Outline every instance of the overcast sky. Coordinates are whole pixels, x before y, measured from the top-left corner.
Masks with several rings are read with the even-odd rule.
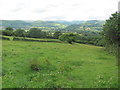
[[[118,1],[120,0],[0,0],[0,19],[3,20],[69,20],[67,21],[76,20],[103,20],[108,19],[110,15],[118,10]]]

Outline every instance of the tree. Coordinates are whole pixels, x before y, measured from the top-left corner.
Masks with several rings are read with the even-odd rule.
[[[37,28],[31,28],[28,32],[28,36],[34,38],[45,38],[46,36],[46,32],[43,32],[41,29]]]
[[[56,31],[53,36],[55,39],[58,39],[60,35],[61,35],[63,34],[59,31]]]
[[[8,36],[12,36],[13,34],[14,33],[8,30],[3,30],[2,33],[2,35]]]
[[[5,31],[6,30],[13,31],[13,28],[11,27],[6,27]]]
[[[24,37],[25,35],[25,30],[21,29],[18,29],[14,32],[15,36],[21,37]]]
[[[106,50],[107,50],[112,53],[114,53],[117,57],[117,61],[118,59],[117,64],[120,58],[119,56],[120,52],[120,13],[115,12],[117,13],[112,14],[110,18],[107,20],[106,21],[105,25],[104,23],[103,32],[103,36],[106,42]]]
[[[73,44],[71,43],[75,41],[76,34],[70,33],[66,33],[62,35],[58,38],[62,41],[64,41],[70,43],[68,44]]]

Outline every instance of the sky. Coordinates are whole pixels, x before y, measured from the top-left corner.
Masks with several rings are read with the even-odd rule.
[[[0,0],[0,20],[44,20],[48,21],[63,20],[71,21],[76,20],[105,20],[109,18],[111,14],[116,12],[117,10],[118,12],[118,4],[119,0]]]

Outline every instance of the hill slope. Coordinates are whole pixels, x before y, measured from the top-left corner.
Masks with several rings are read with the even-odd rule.
[[[29,21],[21,20],[4,20],[0,21],[1,22],[3,23],[0,24],[1,30],[2,28],[5,29],[7,27],[11,27],[16,29],[21,28],[25,29],[29,29],[33,27],[37,27],[41,28],[45,30],[59,30],[57,29],[63,30],[70,29],[70,32],[72,30],[69,28],[72,28],[73,32],[75,28],[76,31],[76,27],[78,29],[80,28],[75,26],[80,26],[84,27],[82,26],[88,27],[92,29],[91,27],[95,27],[97,28],[98,26],[98,31],[100,28],[100,31],[102,26],[104,22],[105,21],[97,20],[83,21],[45,21],[39,20],[35,21],[31,21],[27,20]]]
[[[115,67],[115,57],[110,55],[103,51],[102,47],[98,47],[90,45],[78,44],[73,44],[73,45],[61,43],[48,43],[34,42],[14,41],[5,41],[4,39],[3,44],[3,71],[2,80],[3,88],[116,88],[118,84],[117,80],[118,80],[117,71],[118,69],[116,65]],[[39,72],[33,69],[34,65],[38,68],[39,68]]]

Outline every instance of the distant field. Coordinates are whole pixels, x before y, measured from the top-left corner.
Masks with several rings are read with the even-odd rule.
[[[34,42],[17,41],[13,41],[3,40],[3,49],[2,60],[3,66],[2,71],[3,69],[2,78],[2,82],[3,88],[117,88],[118,84],[118,69],[116,65],[115,64],[115,56],[110,55],[106,52],[102,50],[104,49],[101,47],[94,46],[90,45],[78,44],[73,44],[73,45],[62,43]],[[31,69],[31,64],[34,64],[38,65],[39,69],[39,71],[34,71],[36,70]]]

